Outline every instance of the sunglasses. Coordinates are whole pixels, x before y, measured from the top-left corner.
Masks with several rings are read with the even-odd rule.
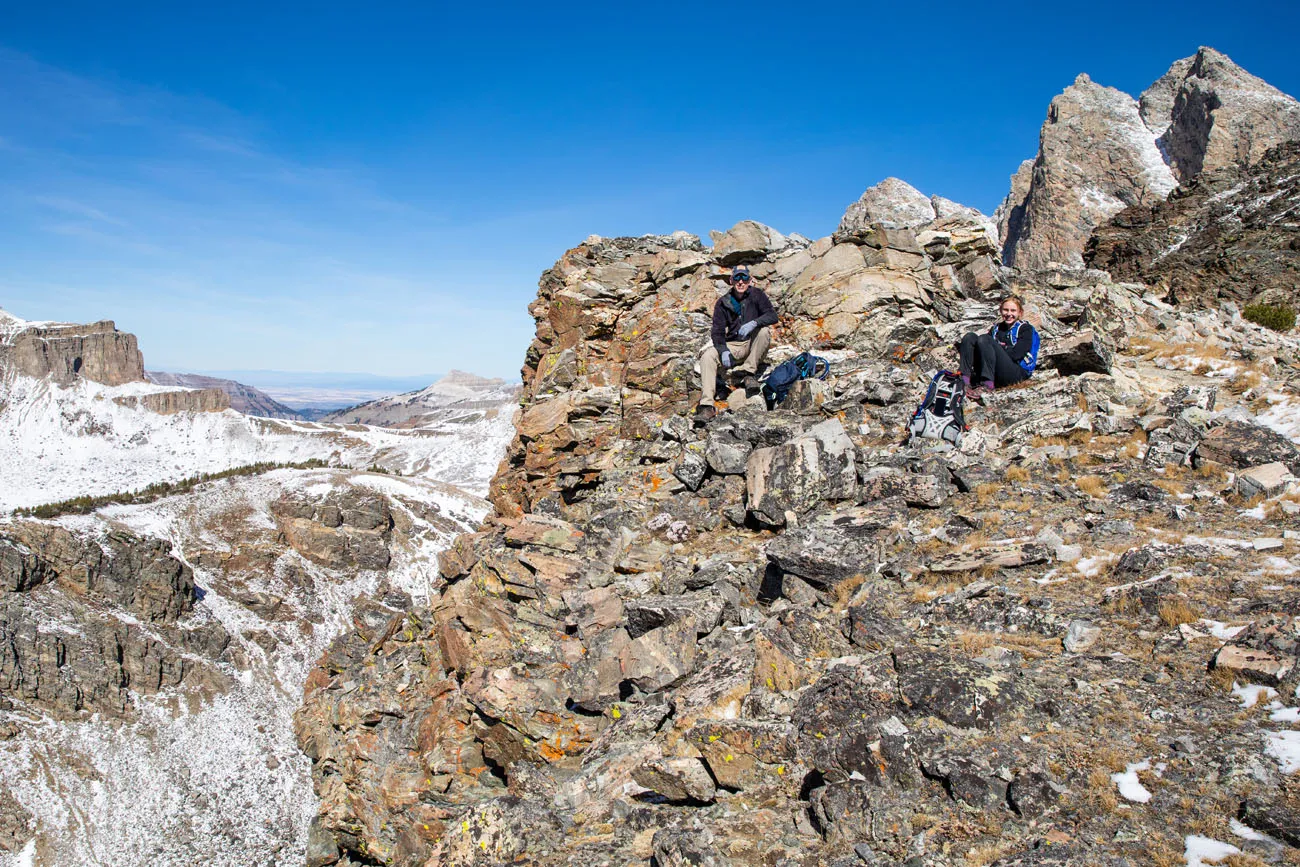
[[[752,281],[750,275],[741,274],[743,275],[737,275],[732,277],[730,281],[734,284],[739,283],[748,283]]]

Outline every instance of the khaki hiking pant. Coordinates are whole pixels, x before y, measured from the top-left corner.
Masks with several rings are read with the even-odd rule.
[[[729,373],[742,375],[755,375],[770,346],[771,340],[771,331],[769,326],[760,327],[748,340],[730,342],[726,344],[737,366],[730,369]],[[721,364],[719,354],[715,347],[710,344],[700,353],[700,368],[702,384],[701,405],[706,404],[712,405],[715,399],[717,373]]]

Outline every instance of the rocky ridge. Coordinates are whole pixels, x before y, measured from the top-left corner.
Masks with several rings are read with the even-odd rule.
[[[1179,60],[1137,100],[1115,89],[1101,86],[1084,74],[1052,101],[1041,130],[1038,154],[1034,160],[1024,162],[1013,177],[1011,191],[996,213],[1005,263],[1024,269],[1081,266],[1084,247],[1092,230],[1126,207],[1153,207],[1181,183],[1187,183],[1206,171],[1231,168],[1244,169],[1261,159],[1268,149],[1300,137],[1300,103],[1243,70],[1223,54],[1204,46],[1192,57]]]
[[[1233,167],[1204,172],[1158,204],[1126,208],[1092,234],[1084,255],[1088,266],[1106,270],[1119,279],[1141,281],[1167,290],[1175,300],[1211,304],[1223,301],[1300,305],[1300,143],[1290,142],[1273,149],[1248,169]]]
[[[296,726],[321,801],[308,850],[308,865],[517,863],[1062,865],[1131,864],[1149,855],[1169,864],[1211,837],[1270,862],[1293,857],[1294,694],[1296,513],[1298,344],[1222,311],[1185,311],[1095,270],[1041,278],[1000,269],[981,219],[929,219],[911,195],[891,220],[866,195],[833,237],[812,242],[745,221],[704,246],[690,234],[590,240],[563,255],[540,281],[516,437],[490,488],[496,516],[445,552],[430,603],[336,640],[311,675]],[[745,261],[782,311],[773,361],[809,347],[833,360],[832,378],[801,383],[777,411],[735,390],[724,412],[701,429],[688,419],[699,380],[693,364],[729,264]],[[899,435],[934,367],[954,365],[952,344],[968,328],[986,326],[1007,284],[1025,290],[1028,314],[1045,335],[1044,364],[1031,382],[971,408],[972,429],[958,452],[901,444]]]

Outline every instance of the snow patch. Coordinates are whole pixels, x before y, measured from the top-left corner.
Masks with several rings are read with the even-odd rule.
[[[1290,774],[1300,769],[1300,731],[1285,730],[1267,733],[1265,751],[1277,760],[1283,773]]]
[[[1148,759],[1137,763],[1129,763],[1124,772],[1111,774],[1111,780],[1117,784],[1120,795],[1130,802],[1148,804],[1153,794],[1139,781],[1138,771],[1146,771],[1151,769],[1151,763]]]
[[[1185,839],[1185,858],[1187,867],[1206,867],[1219,862],[1233,854],[1240,854],[1241,850],[1233,845],[1207,837],[1198,835],[1188,835]]]
[[[1243,707],[1248,708],[1253,707],[1262,700],[1271,700],[1277,697],[1278,693],[1276,689],[1266,686],[1255,684],[1240,685],[1234,680],[1231,692],[1241,700]]]

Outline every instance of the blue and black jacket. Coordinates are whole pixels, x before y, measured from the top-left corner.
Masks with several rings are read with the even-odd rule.
[[[996,342],[1003,347],[1012,361],[1016,362],[1027,374],[1032,374],[1037,364],[1040,345],[1040,338],[1034,327],[1023,319],[1009,325],[1000,321],[992,326],[990,333]]]

